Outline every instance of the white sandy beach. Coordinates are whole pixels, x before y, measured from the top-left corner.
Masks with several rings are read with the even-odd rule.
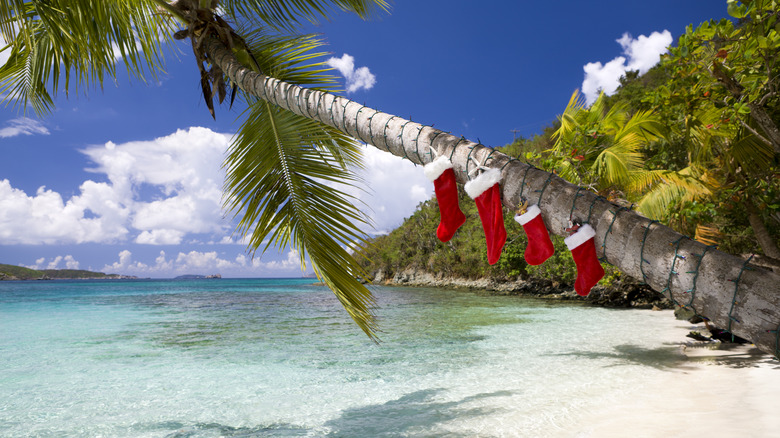
[[[582,438],[631,437],[635,438],[680,437],[734,438],[739,437],[764,438],[780,437],[780,362],[750,345],[744,345],[680,341],[691,330],[697,330],[706,335],[708,331],[702,326],[689,324],[683,321],[677,321],[669,334],[677,333],[681,360],[660,375],[643,384],[635,391],[628,392],[625,398],[607,406],[598,406],[590,410],[588,420],[561,435]]]

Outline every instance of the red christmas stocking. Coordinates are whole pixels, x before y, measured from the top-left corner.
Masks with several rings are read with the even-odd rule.
[[[565,239],[565,243],[570,250],[574,259],[577,269],[578,274],[575,283],[575,290],[579,296],[587,296],[592,288],[604,275],[604,271],[598,260],[595,248],[594,238],[595,232],[590,225],[586,224],[578,229],[575,233]]]
[[[491,266],[496,263],[499,259],[506,241],[507,234],[504,226],[503,213],[499,183],[501,179],[501,172],[497,169],[489,169],[472,180],[466,183],[464,188],[468,195],[475,201],[486,237],[488,262]]]
[[[536,205],[532,205],[524,214],[514,216],[515,221],[522,225],[528,238],[528,244],[524,254],[526,262],[531,265],[540,265],[554,254],[554,248],[544,223],[541,216],[541,209]]]
[[[440,156],[435,160],[425,165],[424,170],[426,177],[434,183],[434,187],[440,211],[440,223],[437,229],[437,236],[441,242],[448,242],[453,236],[456,231],[465,221],[465,216],[459,208],[457,186],[452,164],[448,158],[444,156]]]

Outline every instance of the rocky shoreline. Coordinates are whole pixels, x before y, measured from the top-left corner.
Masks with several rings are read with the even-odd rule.
[[[576,294],[571,286],[538,279],[519,279],[505,281],[487,278],[469,279],[441,276],[418,270],[408,269],[389,276],[380,271],[373,276],[373,284],[393,286],[428,287],[444,287],[460,289],[477,290],[488,294],[522,296],[565,301],[580,301],[597,306],[610,308],[665,309],[673,308],[672,303],[667,298],[648,287],[632,279],[619,279],[607,287],[600,285],[595,286],[588,297],[581,297]]]

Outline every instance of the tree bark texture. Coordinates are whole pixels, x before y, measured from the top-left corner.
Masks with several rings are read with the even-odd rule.
[[[780,154],[780,132],[775,121],[771,117],[764,107],[756,104],[751,103],[749,106],[751,116],[762,129],[770,140],[776,154]]]
[[[763,351],[777,355],[778,330],[780,326],[780,275],[748,264],[745,260],[716,250],[572,184],[559,177],[484,146],[434,128],[391,115],[332,94],[303,88],[253,72],[243,67],[219,41],[212,38],[206,43],[209,56],[244,91],[300,115],[330,125],[357,139],[422,166],[436,158],[434,153],[451,157],[458,183],[464,184],[477,165],[500,169],[502,173],[502,201],[507,210],[515,211],[524,199],[539,205],[547,228],[552,234],[565,235],[570,219],[590,224],[596,231],[595,240],[598,256],[628,275],[642,280],[680,306],[691,308],[717,325],[752,341]]]
[[[748,200],[746,203],[746,208],[748,215],[748,219],[755,236],[764,254],[767,256],[780,261],[780,250],[777,243],[773,240],[758,211],[752,201]]]

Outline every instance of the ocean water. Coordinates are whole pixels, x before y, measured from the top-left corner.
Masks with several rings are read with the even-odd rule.
[[[0,282],[0,437],[434,437],[565,436],[575,425],[587,423],[589,413],[651,387],[659,376],[676,372],[681,362],[679,324],[669,312],[612,310],[450,290],[376,287],[382,342],[375,345],[354,325],[331,292],[307,279],[224,279],[176,281],[70,281]]]

